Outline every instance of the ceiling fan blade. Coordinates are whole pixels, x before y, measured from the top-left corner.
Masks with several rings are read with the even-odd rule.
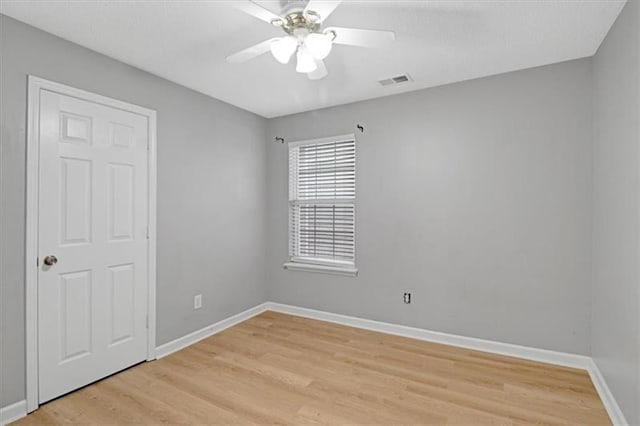
[[[240,0],[232,2],[233,7],[259,19],[270,24],[276,20],[284,21],[280,16],[261,6],[257,4],[250,0]]]
[[[315,61],[317,68],[313,71],[307,74],[308,78],[311,80],[318,80],[324,78],[327,74],[328,76],[328,72],[324,63],[325,62],[321,60],[317,60]]]
[[[330,15],[338,6],[342,0],[310,0],[304,10],[304,16],[309,15],[318,14],[318,22],[322,22],[327,19]],[[312,13],[308,13],[311,11]]]
[[[383,47],[392,43],[395,39],[395,33],[391,31],[371,30],[347,28],[335,27],[329,27],[324,32],[326,33],[331,31],[335,33],[335,38],[333,41],[334,44],[339,44],[365,47],[372,48]]]
[[[264,41],[248,48],[242,50],[231,55],[226,58],[227,62],[234,63],[240,63],[254,58],[265,53],[270,51],[270,47],[272,42],[278,38],[273,38]]]

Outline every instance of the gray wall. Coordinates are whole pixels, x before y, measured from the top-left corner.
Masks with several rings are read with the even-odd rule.
[[[270,120],[268,124],[270,141],[277,135],[291,141],[355,132],[356,122],[364,125],[365,133],[357,133],[357,262],[359,277],[355,278],[281,269],[287,256],[287,144],[268,143],[268,238],[272,249],[268,254],[269,300],[334,312],[486,339],[583,354],[589,354],[591,229],[592,79],[590,58]],[[401,302],[404,290],[414,293],[411,306]]]
[[[594,225],[592,343],[592,354],[629,423],[640,425],[640,290],[640,130],[640,95],[639,91],[640,69],[640,8],[637,1],[628,1],[594,59]]]
[[[266,156],[264,140],[267,121],[255,115],[197,93],[20,23],[0,15],[1,43],[1,189],[1,261],[0,305],[2,322],[0,328],[0,407],[25,398],[24,271],[25,198],[25,138],[27,75],[31,74],[157,110],[158,116],[158,232],[157,343],[161,344],[239,312],[264,301],[265,199]],[[193,295],[203,293],[203,309],[193,311]]]

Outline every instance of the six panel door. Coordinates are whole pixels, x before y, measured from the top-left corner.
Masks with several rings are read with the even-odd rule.
[[[142,361],[146,359],[147,349],[148,233],[148,119],[141,115],[45,90],[40,91],[39,211],[38,228],[39,265],[38,280],[38,328],[39,402],[42,403]]]

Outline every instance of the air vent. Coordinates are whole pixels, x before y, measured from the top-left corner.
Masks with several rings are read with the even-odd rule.
[[[403,84],[410,82],[414,81],[413,80],[409,74],[402,74],[404,75],[400,75],[393,77],[389,78],[378,81],[380,85],[385,86],[387,86]]]
[[[397,83],[401,83],[409,81],[409,77],[406,75],[400,75],[402,76],[393,77],[392,81],[393,80],[397,85]]]

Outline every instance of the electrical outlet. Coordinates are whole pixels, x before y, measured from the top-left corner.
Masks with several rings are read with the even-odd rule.
[[[411,293],[407,292],[405,292],[403,298],[404,303],[406,304],[410,304],[411,302]]]
[[[202,306],[202,296],[203,295],[199,294],[194,297],[194,309],[200,309]]]

